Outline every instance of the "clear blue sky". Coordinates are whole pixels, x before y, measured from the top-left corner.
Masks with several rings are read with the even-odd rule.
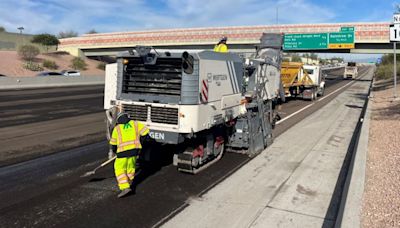
[[[40,33],[44,32],[57,34],[61,31],[73,30],[81,34],[93,29],[99,32],[106,32],[172,28],[222,26],[276,24],[276,9],[278,8],[279,24],[314,23],[355,22],[375,22],[390,21],[397,2],[390,0],[337,0],[333,1],[303,0],[176,0],[16,0],[0,0],[0,26],[5,27],[7,31],[18,32],[17,28],[21,26],[25,28],[24,33]]]

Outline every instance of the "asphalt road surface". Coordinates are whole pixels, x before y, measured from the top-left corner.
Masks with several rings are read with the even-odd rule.
[[[103,112],[103,98],[104,86],[83,86],[79,87],[65,87],[38,89],[16,90],[6,90],[0,91],[0,128],[24,124],[35,123],[41,121],[60,119],[68,117],[80,116],[86,114],[99,112]]]
[[[0,147],[0,167],[32,159],[41,156],[91,143],[98,142],[105,139],[104,126],[103,96],[104,86],[81,86],[77,87],[67,87],[0,91],[0,133],[2,136],[2,147]]]
[[[166,147],[153,148],[154,153],[158,155],[158,160],[151,166],[145,166],[136,179],[136,194],[122,199],[115,198],[118,191],[113,175],[112,166],[106,167],[92,178],[80,178],[79,176],[98,165],[107,153],[107,144],[103,139],[98,142],[86,145],[81,144],[72,149],[60,152],[63,149],[54,149],[57,153],[0,168],[0,227],[109,227],[151,227],[183,205],[188,199],[201,195],[246,163],[250,159],[244,155],[231,153],[226,153],[221,160],[204,171],[196,175],[190,175],[178,172],[172,164],[173,147]],[[318,102],[301,112],[286,119],[278,124],[274,132],[276,136],[287,130],[292,126],[323,106],[347,88],[353,81],[341,79],[341,70],[330,72],[324,99]],[[104,115],[98,111],[102,111],[102,88],[93,88],[99,92],[97,98],[90,97],[70,100],[71,103],[76,102],[72,109],[81,109],[82,115]],[[292,100],[281,106],[281,116],[285,118],[309,105],[311,101]],[[15,121],[11,124],[2,123],[5,128],[22,126],[20,123],[47,123],[49,117],[35,114],[43,111],[42,107],[33,105],[37,108],[32,119],[28,118],[22,122]],[[72,116],[61,114],[53,115],[62,128],[65,119],[71,118],[80,119],[80,115]],[[57,101],[53,105],[63,111],[64,101]],[[19,97],[9,98],[17,102],[27,99],[20,93]],[[367,71],[367,67],[360,68],[360,77]],[[98,125],[103,128],[103,121],[98,121],[89,126]],[[49,98],[64,97],[65,93],[52,96],[48,95]],[[77,93],[67,91],[68,97],[77,95]],[[11,100],[1,98],[0,105]],[[87,114],[86,106],[91,106],[91,114]],[[28,103],[20,103],[21,107],[32,104]],[[44,90],[37,90],[38,94],[42,94]],[[54,94],[61,91],[54,89]],[[13,92],[7,91],[11,97]],[[37,95],[36,99],[44,99]],[[7,115],[5,111],[0,115]]]

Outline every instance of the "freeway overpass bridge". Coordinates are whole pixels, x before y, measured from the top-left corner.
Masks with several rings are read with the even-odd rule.
[[[198,49],[212,49],[215,43],[217,43],[220,37],[224,36],[228,36],[228,44],[231,51],[244,52],[253,52],[255,43],[257,45],[263,32],[292,34],[301,33],[320,33],[339,32],[342,27],[354,27],[354,49],[327,49],[305,50],[309,52],[352,53],[392,53],[393,45],[389,41],[389,22],[379,22],[375,23],[343,23],[321,24],[301,24],[279,25],[251,26],[221,27],[174,29],[123,32],[88,34],[78,37],[62,39],[60,41],[59,50],[68,52],[76,56],[84,55],[89,57],[94,56],[112,56],[121,51],[128,50],[137,45],[144,45],[153,46],[160,49],[183,49],[187,50]]]

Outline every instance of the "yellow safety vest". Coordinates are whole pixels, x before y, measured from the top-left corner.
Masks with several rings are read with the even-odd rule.
[[[116,145],[117,147],[117,153],[129,150],[136,149],[141,149],[142,147],[141,143],[140,142],[140,136],[144,136],[148,134],[149,133],[149,129],[142,123],[138,121],[136,121],[130,120],[128,123],[124,124],[119,124],[114,127],[112,134],[112,136],[109,143],[112,145]]]
[[[222,44],[216,45],[215,44],[214,51],[217,52],[221,52],[223,53],[228,52],[228,48],[226,44],[220,43]]]

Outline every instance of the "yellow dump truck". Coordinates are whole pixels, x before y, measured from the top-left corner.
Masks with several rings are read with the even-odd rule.
[[[325,78],[321,71],[321,67],[312,65],[305,65],[299,62],[283,62],[281,66],[281,79],[285,92],[285,97],[300,97],[304,99],[311,100],[316,100],[318,95],[321,96],[324,94],[325,84]]]

